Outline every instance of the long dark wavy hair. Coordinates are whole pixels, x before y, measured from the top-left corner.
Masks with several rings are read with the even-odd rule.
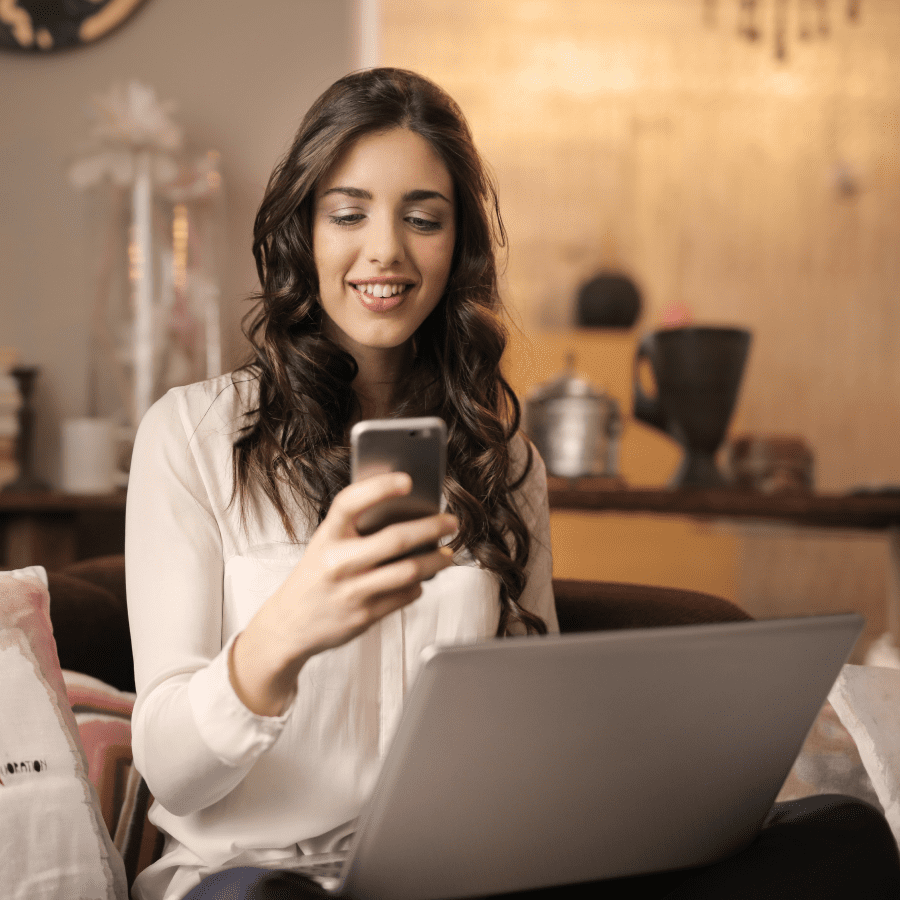
[[[274,505],[290,538],[296,539],[286,498],[305,498],[322,522],[336,494],[349,483],[348,427],[361,410],[351,385],[359,369],[353,357],[324,335],[311,236],[316,185],[347,148],[364,135],[405,127],[426,139],[445,164],[455,186],[456,240],[447,286],[441,300],[414,334],[415,359],[394,416],[439,415],[448,425],[447,481],[448,508],[461,523],[452,550],[467,549],[478,563],[500,579],[500,614],[497,635],[510,634],[516,622],[528,632],[546,633],[544,620],[519,605],[530,548],[530,534],[511,498],[533,465],[530,443],[523,472],[514,472],[510,446],[520,424],[520,403],[499,370],[507,339],[497,281],[495,248],[506,244],[496,189],[475,148],[468,125],[458,105],[437,85],[411,71],[382,67],[350,74],[327,89],[305,115],[291,147],[273,172],[255,221],[253,251],[261,287],[243,325],[253,353],[241,370],[259,381],[259,399],[233,449],[234,489],[244,515],[253,489],[261,489]]]

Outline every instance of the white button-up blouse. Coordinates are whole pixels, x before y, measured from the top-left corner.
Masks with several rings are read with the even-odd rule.
[[[250,506],[245,524],[232,497],[232,446],[248,410],[255,406],[256,382],[244,375],[228,375],[171,391],[152,407],[140,424],[131,464],[126,519],[127,597],[138,695],[132,723],[134,760],[156,799],[149,817],[167,836],[163,857],[139,876],[132,893],[137,900],[178,900],[212,871],[239,865],[288,866],[300,856],[345,848],[360,810],[372,789],[424,648],[434,643],[457,643],[493,638],[500,612],[497,580],[465,553],[423,586],[423,595],[347,644],[313,657],[300,672],[295,700],[281,717],[263,717],[250,712],[232,691],[226,662],[234,639],[302,557],[312,531],[302,507],[296,506],[298,542],[290,542],[272,505],[263,499]],[[527,586],[520,602],[543,618],[550,631],[558,631],[552,588],[552,569],[545,467],[535,451],[531,471],[515,497],[532,537]],[[517,436],[512,449],[518,473],[525,462],[525,439]]]

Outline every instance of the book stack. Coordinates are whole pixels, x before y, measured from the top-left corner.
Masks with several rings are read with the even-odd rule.
[[[14,348],[0,348],[0,489],[16,480],[19,474],[19,466],[17,458],[17,443],[19,432],[19,412],[22,402],[17,379],[12,374],[12,370],[18,363],[18,353]]]

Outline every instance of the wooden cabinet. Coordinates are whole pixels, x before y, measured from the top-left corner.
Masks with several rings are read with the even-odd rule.
[[[785,494],[773,495],[728,489],[677,490],[661,489],[631,489],[612,486],[605,479],[582,479],[574,481],[550,477],[548,484],[551,511],[567,512],[644,514],[681,517],[740,523],[754,521],[784,528],[807,528],[877,533],[884,535],[888,543],[886,622],[894,647],[900,648],[900,493],[868,494]]]
[[[99,496],[71,495],[53,491],[35,492],[0,492],[0,565],[7,570],[33,565],[42,565],[49,571],[57,570],[74,561],[90,557],[124,552],[125,516],[125,492]]]

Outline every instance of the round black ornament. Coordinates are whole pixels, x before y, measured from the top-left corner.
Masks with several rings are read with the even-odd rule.
[[[596,328],[630,328],[636,323],[641,310],[641,297],[637,287],[631,279],[623,274],[611,273],[601,273],[584,283],[579,291],[577,299],[577,325],[581,327]]]
[[[122,24],[146,0],[12,0],[12,2],[0,2],[0,50],[41,54],[87,45],[100,39]]]

